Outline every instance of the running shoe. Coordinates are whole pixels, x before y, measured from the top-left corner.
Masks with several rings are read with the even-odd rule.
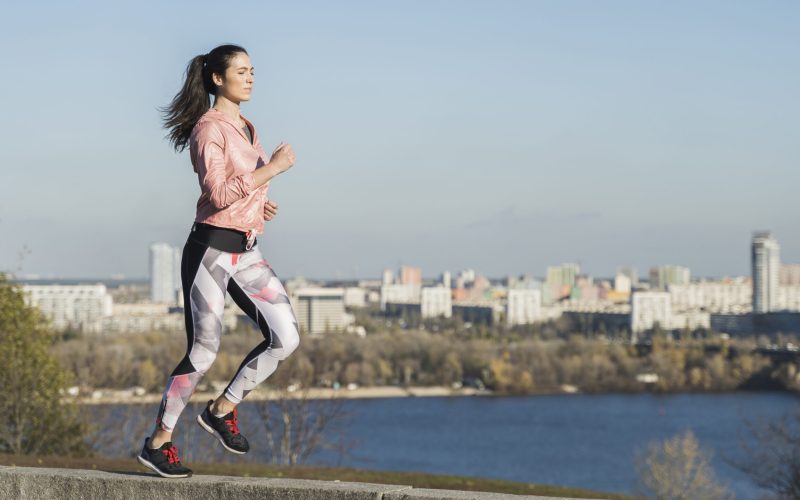
[[[137,457],[138,462],[154,471],[163,477],[172,478],[179,478],[190,477],[192,474],[192,470],[182,465],[178,456],[177,449],[171,441],[166,442],[156,449],[151,449],[148,445],[150,437],[147,437],[141,452]]]
[[[216,437],[227,451],[237,454],[245,454],[249,449],[249,444],[246,438],[239,432],[237,421],[237,409],[235,408],[229,413],[221,417],[214,416],[210,409],[213,403],[210,399],[203,412],[197,416],[197,422],[208,432]]]

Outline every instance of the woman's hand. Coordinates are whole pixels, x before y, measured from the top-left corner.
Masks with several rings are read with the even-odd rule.
[[[263,211],[264,220],[268,221],[272,219],[276,215],[278,207],[277,203],[273,202],[273,201],[269,199],[265,201]]]
[[[290,144],[281,142],[272,153],[269,164],[274,165],[277,170],[282,173],[292,167],[295,161],[295,156]]]

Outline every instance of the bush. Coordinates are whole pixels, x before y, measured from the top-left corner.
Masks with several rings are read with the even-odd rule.
[[[56,338],[47,321],[36,308],[26,305],[22,291],[0,272],[0,382],[0,452],[20,454],[63,454],[82,455],[88,453],[89,449],[85,441],[87,427],[80,416],[78,407],[74,403],[62,402],[62,392],[71,382],[70,374],[63,369],[49,351]]]

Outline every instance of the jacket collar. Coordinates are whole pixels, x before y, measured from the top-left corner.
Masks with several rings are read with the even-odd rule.
[[[228,116],[227,114],[211,106],[207,113],[209,117],[219,121],[222,121],[231,124],[238,132],[249,144],[250,142],[245,133],[236,121]],[[240,113],[240,116],[250,128],[253,133],[253,141],[252,146],[255,146],[255,127],[245,116]]]

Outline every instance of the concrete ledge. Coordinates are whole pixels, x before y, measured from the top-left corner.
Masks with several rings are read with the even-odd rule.
[[[198,475],[184,479],[166,479],[153,475],[135,472],[108,472],[91,470],[38,468],[0,466],[0,498],[37,500],[44,499],[77,500],[101,499],[108,500],[123,499],[152,500],[175,499],[198,500],[209,498],[222,500],[277,499],[308,500],[402,500],[406,499],[431,500],[469,499],[490,500],[533,499],[542,500],[556,500],[551,497],[430,489],[415,489],[410,486],[347,482],[276,478],[250,478],[226,476]]]

